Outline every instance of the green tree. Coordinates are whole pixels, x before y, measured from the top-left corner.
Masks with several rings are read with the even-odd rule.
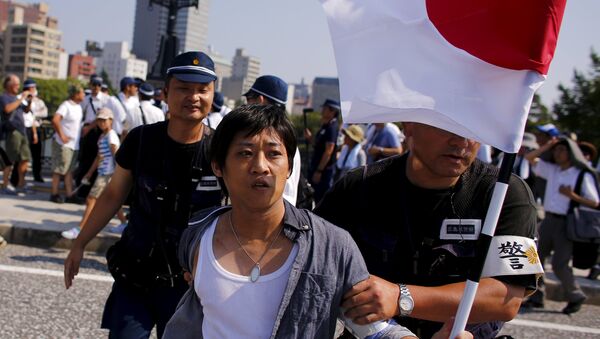
[[[539,125],[549,123],[554,121],[553,117],[551,113],[548,108],[541,101],[541,97],[536,93],[533,98],[532,104],[529,112],[528,119],[528,125]]]
[[[568,87],[561,84],[557,87],[561,93],[559,102],[555,103],[553,108],[557,118],[557,126],[563,130],[576,133],[579,140],[591,142],[596,145],[600,145],[600,57],[593,49],[590,54],[591,62],[591,69],[586,73],[575,70],[572,81],[572,86]]]
[[[108,74],[105,69],[102,69],[101,73],[100,75],[103,80],[104,84],[105,84],[108,86],[109,92],[111,95],[114,95],[120,91],[116,90],[112,87],[112,83],[110,78]]]
[[[77,80],[70,78],[66,80],[56,79],[35,79],[37,86],[39,96],[45,103],[48,108],[49,117],[52,117],[56,111],[59,105],[68,98],[68,88],[70,84],[82,84]]]

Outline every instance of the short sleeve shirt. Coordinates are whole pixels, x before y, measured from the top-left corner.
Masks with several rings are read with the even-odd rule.
[[[67,100],[62,103],[57,110],[56,114],[63,116],[60,123],[63,134],[69,138],[68,142],[64,144],[56,132],[54,137],[57,143],[71,149],[75,150],[79,150],[79,142],[81,131],[81,124],[83,115],[81,106],[70,100]]]
[[[325,151],[327,144],[336,144],[338,133],[338,124],[337,119],[333,118],[329,123],[322,125],[320,129],[317,133],[314,146],[314,151],[312,157],[311,166],[311,170],[314,171],[317,167]],[[326,166],[328,167],[334,163],[335,159],[335,150],[331,156]]]
[[[24,112],[22,106],[17,107],[16,109],[11,112],[4,112],[4,107],[9,104],[10,104],[19,99],[19,97],[4,93],[0,97],[0,109],[2,113],[2,121],[6,121],[12,130],[16,130],[25,135],[26,129],[24,119]]]
[[[544,207],[545,211],[562,215],[566,215],[568,211],[570,203],[570,199],[559,192],[560,185],[569,186],[574,189],[580,170],[573,166],[563,171],[558,165],[540,159],[533,167],[534,173],[539,176],[547,180],[544,198]],[[594,179],[590,173],[585,173],[582,182],[580,194],[585,198],[598,202],[599,198]]]
[[[401,146],[400,140],[395,132],[389,125],[390,124],[385,124],[383,128],[379,131],[375,130],[372,135],[370,140],[368,140],[365,147],[367,151],[371,147],[396,148]],[[378,160],[374,158],[367,153],[367,159],[368,163]]]
[[[98,167],[98,175],[107,176],[113,174],[115,169],[115,159],[111,150],[111,145],[115,145],[117,149],[120,145],[120,141],[118,136],[116,132],[111,129],[105,134],[100,137],[98,141],[98,154],[102,157],[100,163]]]

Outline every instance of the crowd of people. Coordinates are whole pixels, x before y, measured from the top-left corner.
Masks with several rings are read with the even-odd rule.
[[[237,338],[241,337],[322,338],[357,336],[364,338],[447,338],[471,267],[476,260],[476,247],[503,155],[484,151],[483,161],[477,158],[482,144],[424,123],[404,122],[401,129],[394,123],[342,124],[339,101],[328,99],[321,106],[321,125],[318,131],[304,130],[304,137],[313,144],[308,168],[303,169],[294,129],[285,111],[288,85],[279,76],[261,75],[244,95],[247,103],[230,111],[214,87],[217,78],[212,59],[200,51],[178,54],[168,70],[162,90],[128,77],[122,78],[118,95],[104,94],[102,78],[92,76],[88,95],[81,86],[70,86],[68,96],[53,115],[51,202],[76,202],[79,193],[87,187],[85,211],[79,226],[62,233],[74,242],[64,265],[65,287],[72,287],[87,245],[115,215],[121,220],[122,237],[107,253],[108,268],[115,280],[103,310],[102,325],[114,338],[149,337],[154,326],[160,338]],[[526,134],[513,171],[495,235],[503,239],[497,250],[490,251],[485,265],[494,269],[481,279],[467,328],[458,337],[494,338],[522,307],[544,307],[542,264],[552,253],[552,265],[569,297],[563,313],[577,313],[586,297],[575,282],[569,262],[577,246],[564,235],[567,216],[575,205],[598,209],[597,171],[591,166],[597,153],[592,144],[575,141],[548,124]],[[6,152],[1,151],[4,167],[3,193],[22,194],[21,165],[26,172],[32,152],[29,146],[40,142],[35,123],[43,114],[34,114],[37,95],[28,86],[19,94],[19,79],[12,74],[5,80],[2,110],[3,126],[7,125]],[[17,185],[13,188],[8,180],[13,164],[19,168]],[[33,122],[26,124],[14,115],[33,115]],[[600,267],[593,266],[589,278],[596,280]],[[64,199],[58,193],[61,179],[67,195]],[[314,204],[304,205],[304,196],[312,194]],[[130,206],[128,216],[123,211],[123,204]],[[537,259],[535,238],[541,263]]]

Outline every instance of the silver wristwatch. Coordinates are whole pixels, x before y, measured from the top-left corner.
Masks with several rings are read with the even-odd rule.
[[[409,316],[413,310],[414,306],[414,301],[411,295],[409,290],[405,284],[398,284],[400,288],[400,294],[398,300],[398,304],[400,311],[400,316],[405,317],[405,316]]]

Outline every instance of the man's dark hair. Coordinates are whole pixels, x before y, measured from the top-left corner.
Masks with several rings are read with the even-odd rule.
[[[225,160],[231,144],[237,133],[244,133],[244,137],[251,137],[256,135],[267,129],[272,128],[281,139],[286,149],[288,160],[290,174],[293,168],[293,160],[297,145],[296,137],[293,126],[284,109],[274,105],[267,105],[253,104],[251,105],[243,105],[228,113],[219,124],[211,140],[210,153],[211,160],[217,163],[221,168],[225,168]]]

